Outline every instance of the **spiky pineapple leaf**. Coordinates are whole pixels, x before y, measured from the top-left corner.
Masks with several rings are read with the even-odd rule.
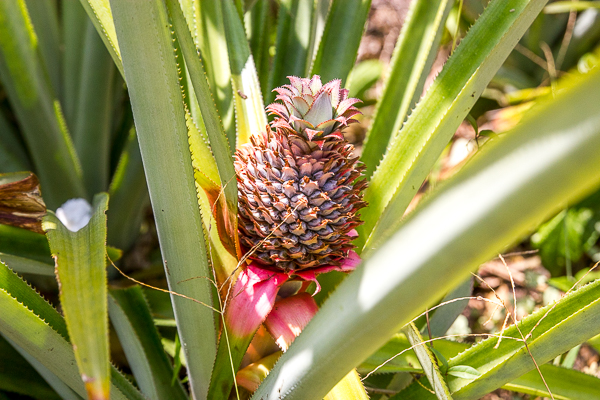
[[[232,237],[236,236],[237,230],[237,188],[235,180],[235,172],[227,139],[217,111],[212,100],[212,96],[203,67],[182,10],[176,0],[167,0],[166,2],[173,25],[190,75],[192,84],[197,97],[212,152],[214,156],[223,188],[223,194],[226,200],[229,212],[227,218],[229,226],[228,230]]]
[[[324,29],[315,58],[312,63],[310,75],[319,74],[323,82],[341,78],[343,86],[355,61],[372,0],[332,0]]]
[[[213,305],[211,280],[212,274],[208,262],[201,216],[198,204],[183,103],[166,7],[161,3],[124,2],[117,0],[111,2],[119,44],[122,52],[125,75],[133,109],[135,122],[155,217],[166,275],[170,290],[187,296],[201,303],[175,296],[171,296],[178,323],[178,331],[187,360],[191,391],[197,399],[205,397],[210,377],[210,370],[216,351],[216,330],[212,310],[208,307]],[[209,97],[205,97],[203,101],[216,113]],[[218,155],[224,159],[231,153],[227,150]],[[211,140],[211,146],[216,153],[217,148]],[[234,175],[232,166],[230,177]],[[201,74],[200,80],[206,82]],[[218,136],[223,134],[217,129]]]
[[[147,185],[143,167],[140,149],[135,129],[131,128],[130,132],[110,184],[109,193],[111,200],[111,206],[107,213],[107,225],[108,243],[125,250],[129,249],[139,234],[141,224],[149,204],[149,198]],[[109,257],[114,260],[109,253]]]
[[[26,258],[3,253],[0,252],[0,260],[11,269],[16,272],[21,273],[27,273],[39,275],[50,276],[55,276],[54,268],[52,265],[42,262]]]
[[[82,5],[104,43],[114,61],[122,76],[124,76],[123,67],[119,45],[117,38],[110,2],[109,0],[80,0]]]
[[[445,20],[455,2],[448,0],[417,0],[412,2],[395,47],[385,81],[382,94],[377,104],[375,113],[367,134],[361,157],[367,168],[365,174],[368,178],[372,175],[384,154],[390,140],[396,136],[407,116],[422,94],[425,81],[437,54],[440,40],[445,28]]]
[[[225,31],[223,9],[225,1],[214,1],[190,0],[181,2],[177,1],[182,9],[185,16],[186,23],[195,44],[194,48],[189,46],[189,50],[197,48],[201,54],[204,68],[212,96],[211,106],[216,107],[231,153],[235,152],[236,130],[234,107],[234,91],[232,85],[231,69],[229,64],[228,45]],[[191,78],[197,79],[201,76],[193,76],[194,70],[189,70]],[[181,36],[183,32],[178,32],[178,39],[185,45]],[[175,30],[178,31],[177,21],[173,21],[175,26]],[[240,18],[236,11],[236,18]],[[186,64],[191,62],[186,59]],[[226,0],[230,2],[234,0]]]
[[[370,206],[361,212],[365,223],[359,230],[358,245],[368,252],[384,241],[397,228],[408,205],[455,131],[520,38],[544,6],[548,0],[518,0],[502,1],[495,0],[490,3],[447,62],[439,75],[390,145],[381,163],[373,175],[364,197]]]
[[[31,163],[23,145],[19,139],[16,132],[6,118],[5,114],[0,112],[0,172],[5,173],[32,170]]]
[[[135,286],[130,288],[109,291],[108,304],[111,321],[116,331],[134,376],[143,394],[152,399],[186,399],[187,397],[182,386],[179,382],[172,385],[171,380],[173,373],[173,369],[163,349],[158,331],[153,322],[151,312],[140,286]]]
[[[62,75],[61,102],[68,126],[73,126],[75,112],[78,102],[79,87],[82,63],[81,64],[81,57],[83,53],[84,40],[85,36],[81,33],[85,31],[87,23],[92,23],[88,17],[84,8],[80,0],[65,0],[61,2],[61,35],[64,48],[62,54]]]
[[[597,150],[600,146],[600,115],[596,106],[600,101],[600,71],[596,71],[557,95],[555,100],[542,106],[512,132],[486,146],[466,166],[443,185],[406,219],[401,227],[382,247],[371,253],[353,273],[348,276],[324,303],[319,311],[283,356],[255,394],[256,399],[273,395],[284,399],[315,398],[323,395],[350,370],[380,347],[399,329],[431,304],[431,298],[438,298],[465,279],[470,271],[527,233],[555,211],[558,205],[581,197],[600,186],[600,176],[588,173],[600,168]]]
[[[422,369],[430,385],[433,389],[436,397],[440,400],[452,400],[452,396],[438,365],[438,361],[428,345],[422,345],[423,339],[415,324],[411,322],[402,329],[413,349],[418,359]]]
[[[419,363],[414,351],[409,349],[411,345],[404,333],[397,333],[389,341],[360,364],[358,370],[361,374],[365,375],[378,368],[375,372],[381,374],[387,373],[408,372],[421,372]],[[449,359],[457,355],[468,348],[468,344],[458,342],[445,339],[435,340],[433,345],[437,351],[439,351],[444,358]]]
[[[237,147],[249,142],[251,136],[265,130],[267,122],[260,85],[253,58],[245,34],[243,25],[231,2],[228,0],[223,2],[223,13],[224,25],[227,42],[232,83],[234,92],[233,96],[235,105],[237,134],[235,145]]]
[[[275,19],[272,15],[271,8],[269,0],[257,0],[249,11],[246,21],[247,32],[249,43],[255,64],[264,99],[268,100],[268,95],[271,89],[268,86],[268,77],[270,73],[270,58],[269,54],[270,42],[270,37],[276,25]]]
[[[559,367],[548,364],[540,365],[541,372],[549,386],[555,399],[574,400],[586,400],[600,397],[600,379],[589,374],[583,373],[576,370]],[[541,397],[549,397],[549,394],[537,370],[533,370],[506,384],[502,388],[509,390]]]
[[[60,61],[61,50],[58,12],[56,3],[46,1],[26,0],[26,6],[33,25],[37,34],[40,56],[44,69],[47,73],[54,93],[59,97],[61,92],[61,59]]]
[[[24,359],[29,363],[30,367],[34,369],[36,373],[43,377],[43,378],[50,386],[62,399],[71,400],[80,400],[83,398],[78,395],[66,384],[47,368],[32,356],[19,347],[14,341],[6,340],[21,356]],[[28,378],[32,375],[26,375],[28,382],[27,386],[31,386],[31,379]],[[18,379],[12,381],[17,384],[20,383]],[[41,396],[41,398],[46,398],[46,396]]]
[[[81,397],[86,399],[86,390],[78,370],[72,346],[68,341],[68,335],[66,323],[59,313],[37,293],[12,271],[0,262],[0,303],[3,311],[0,315],[0,333],[8,340],[39,363]],[[143,400],[143,395],[111,365],[111,399]]]
[[[514,324],[502,332],[503,338],[498,347],[498,337],[491,337],[471,347],[464,352],[449,360],[448,364],[450,369],[457,366],[467,366],[476,370],[479,376],[472,375],[468,377],[449,374],[448,383],[454,399],[471,400],[479,399],[485,394],[505,385],[516,388],[520,387],[528,393],[540,395],[547,391],[531,358],[533,356],[538,366],[542,365],[575,346],[594,336],[600,327],[600,281],[596,281],[564,297],[555,304],[551,304],[520,320],[517,328]],[[399,399],[414,398],[408,393],[427,393],[416,387],[409,387],[406,392],[401,392],[395,397]],[[531,374],[530,370],[537,375],[537,379],[530,375],[513,384],[509,383],[526,374]],[[581,395],[591,389],[584,385],[576,398],[586,398]],[[532,336],[527,338],[528,350],[523,343],[521,333],[526,337],[532,331]],[[597,395],[600,391],[597,384],[593,391]],[[559,388],[564,389],[572,385],[561,384]],[[549,371],[551,376],[556,377],[556,373]],[[434,398],[428,396],[418,398]],[[554,385],[549,385],[552,391]]]
[[[113,60],[92,23],[88,22],[83,33],[84,39],[81,57],[81,63],[77,97],[77,102],[72,120],[72,134],[74,145],[82,165],[84,183],[88,193],[93,194],[108,190],[109,183],[111,138],[112,129],[113,103],[114,97],[113,93],[116,70]]]
[[[275,47],[275,53],[268,80],[268,88],[272,89],[288,83],[287,76],[291,76],[305,77],[307,66],[312,60],[312,54],[309,54],[309,49],[315,2],[298,0],[284,0],[279,3],[279,7],[277,21],[277,33]],[[268,103],[273,102],[276,94],[270,91],[266,95],[266,99]]]
[[[83,186],[80,165],[60,110],[60,105],[48,80],[46,72],[38,53],[39,41],[23,0],[0,2],[0,79],[19,122],[23,135],[42,186],[45,201],[50,208],[56,208],[69,198],[78,197],[85,197],[85,190]]]
[[[60,300],[79,369],[90,398],[108,398],[110,387],[107,296],[106,251],[106,212],[108,205],[108,194],[100,193],[93,198],[93,214],[88,224],[77,232],[71,232],[51,211],[44,219],[43,224],[56,265],[56,274],[60,289]]]

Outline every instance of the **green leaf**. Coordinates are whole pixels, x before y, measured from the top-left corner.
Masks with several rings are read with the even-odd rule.
[[[22,144],[19,140],[16,133],[5,117],[4,113],[0,112],[0,173],[13,172],[32,170],[29,158]]]
[[[111,7],[109,0],[80,0],[83,7],[91,20],[109,52],[115,64],[119,70],[122,76],[124,76],[121,54],[117,38]]]
[[[55,97],[38,54],[38,38],[34,30],[23,0],[0,2],[0,78],[11,105],[16,115],[41,183],[44,199],[49,208],[55,209],[68,199],[75,197],[84,197],[85,192],[81,179],[81,168],[62,117],[58,101]]]
[[[17,350],[20,354],[37,372],[54,390],[62,399],[73,400],[79,400],[83,398],[77,394],[64,382],[31,355],[26,352],[13,342],[9,341],[15,350]]]
[[[267,124],[267,118],[265,113],[261,90],[253,58],[244,31],[244,27],[231,2],[228,0],[223,2],[223,8],[224,25],[227,41],[232,83],[234,92],[234,101],[236,113],[237,138],[236,143],[237,147],[250,141],[250,137],[264,131]]]
[[[423,345],[423,340],[416,326],[412,322],[403,328],[403,330],[411,345],[414,346],[414,351],[417,357],[425,375],[436,395],[439,400],[453,400],[445,380],[438,366],[436,357],[432,353],[427,345]]]
[[[454,301],[439,308],[430,313],[429,322],[429,328],[426,323],[422,326],[421,331],[422,334],[427,335],[430,329],[433,337],[439,337],[445,335],[448,330],[467,306],[469,301],[468,299],[458,301]],[[448,302],[458,298],[471,296],[473,288],[472,278],[470,277],[445,296],[440,303]]]
[[[127,289],[111,290],[108,303],[110,316],[132,371],[143,394],[152,399],[186,399],[187,397],[180,383],[171,384],[173,369],[164,351],[158,331],[154,325],[149,307],[139,285]]]
[[[389,341],[360,364],[358,371],[364,375],[378,368],[376,373],[422,372],[414,351],[408,349],[412,346],[404,334],[395,334]],[[435,349],[446,359],[453,357],[468,348],[468,344],[442,339],[434,342]]]
[[[550,365],[540,365],[540,369],[544,377],[550,388],[555,399],[576,400],[584,400],[600,398],[600,380],[596,377],[575,370],[558,367]],[[515,391],[541,397],[550,397],[545,387],[537,370],[533,370],[503,386],[504,389]]]
[[[46,1],[26,0],[26,6],[38,39],[40,57],[45,70],[49,77],[53,92],[60,98],[61,86],[61,65],[60,54],[61,56],[60,42],[59,21],[56,3]]]
[[[82,164],[84,182],[88,193],[92,195],[108,189],[109,179],[110,143],[112,123],[113,97],[113,81],[116,69],[110,55],[91,22],[87,22],[85,30],[83,49],[81,56],[80,78],[78,86],[77,102],[72,131],[75,148]]]
[[[349,91],[349,97],[358,98],[364,102],[365,102],[365,92],[373,86],[378,81],[382,74],[383,68],[381,61],[374,59],[370,59],[359,62],[355,65],[349,74],[347,87]]]
[[[384,88],[368,131],[361,158],[367,167],[366,176],[370,178],[384,154],[389,142],[396,137],[408,114],[413,108],[422,94],[425,81],[428,75],[436,56],[442,34],[445,28],[445,21],[455,1],[445,0],[417,0],[412,2],[393,53],[389,71],[384,82]]]
[[[20,273],[25,273],[48,276],[54,276],[54,266],[46,263],[34,260],[3,253],[0,252],[0,261],[2,262],[14,271]]]
[[[62,30],[62,38],[64,48],[62,62],[62,81],[61,101],[68,126],[74,126],[74,122],[75,114],[78,102],[79,88],[82,64],[81,61],[83,52],[85,35],[81,32],[85,32],[86,26],[90,22],[80,0],[64,0],[61,2]]]
[[[166,8],[162,3],[123,2],[118,0],[111,2],[119,43],[122,53],[126,82],[129,90],[142,157],[158,232],[163,262],[170,290],[196,300],[197,302],[173,295],[172,300],[182,346],[186,354],[191,391],[196,398],[205,398],[210,378],[210,369],[216,353],[216,330],[212,310],[212,284],[207,280],[213,277],[208,263],[201,216],[199,211],[183,104]],[[204,98],[205,103],[210,104],[210,98]],[[231,166],[231,176],[235,175]],[[211,142],[214,151],[216,146]]]
[[[581,258],[597,241],[600,233],[596,226],[597,222],[600,221],[600,192],[597,192],[584,201],[565,210],[541,226],[531,238],[532,245],[539,250],[543,265],[556,277],[562,273],[567,267],[567,272],[571,272],[571,264],[578,262]]]
[[[282,357],[255,394],[255,398],[279,395],[284,399],[321,397],[349,371],[385,343],[398,330],[431,304],[431,299],[439,298],[466,278],[478,265],[520,238],[556,210],[557,205],[581,197],[600,185],[600,176],[588,173],[600,168],[597,150],[600,146],[600,116],[596,106],[600,101],[600,70],[558,94],[556,100],[539,108],[515,130],[487,145],[465,166],[427,199],[404,222],[400,229],[380,248],[365,258],[360,266],[341,283]]]
[[[370,206],[361,212],[365,224],[359,228],[359,245],[364,244],[364,251],[371,251],[391,235],[397,228],[407,207],[448,142],[475,102],[525,31],[545,4],[546,0],[520,0],[492,1],[446,63],[444,68],[404,125],[401,131],[390,144],[388,151],[372,178],[364,197]]]
[[[249,43],[256,67],[264,98],[267,99],[271,89],[268,85],[268,77],[270,73],[270,58],[269,53],[271,33],[276,25],[274,19],[271,15],[271,11],[270,0],[258,0],[248,12],[246,22]]]
[[[184,52],[186,64],[193,63],[187,58],[191,56],[197,59],[196,46],[201,53],[204,61],[203,66],[206,71],[205,76],[211,89],[205,88],[204,82],[196,83],[195,79],[201,79],[202,75],[195,75],[196,71],[189,64],[188,66],[195,92],[201,107],[203,118],[207,119],[206,112],[202,102],[210,103],[210,108],[216,106],[222,127],[219,131],[224,132],[229,144],[230,155],[235,151],[236,135],[236,129],[234,115],[234,92],[232,86],[231,68],[229,64],[228,45],[225,33],[223,1],[214,1],[194,0],[181,3],[187,22],[188,30],[192,36],[194,45],[187,44],[186,40],[180,36],[184,35],[182,28],[183,24],[179,25],[178,17],[171,8],[174,4],[173,0],[169,0],[167,4],[171,14],[171,18],[175,18],[173,23]],[[197,85],[202,85],[203,96],[213,93],[205,100],[199,95]],[[206,125],[208,130],[214,129],[214,127]],[[216,153],[219,149],[213,146],[213,149]],[[239,15],[236,11],[235,17],[239,19]],[[193,52],[188,56],[185,51]],[[184,3],[188,3],[187,8]]]
[[[268,84],[269,91],[266,97],[268,103],[274,102],[275,94],[269,90],[288,83],[287,76],[291,75],[301,77],[305,77],[307,67],[306,65],[312,61],[312,54],[309,54],[310,37],[312,30],[313,8],[315,1],[291,0],[284,0],[279,2],[279,6],[277,22],[277,34],[275,46],[275,54],[269,75]]]
[[[455,365],[457,366],[450,367],[447,372],[449,375],[465,379],[473,379],[477,378],[482,375],[479,371],[467,365]]]
[[[17,393],[35,398],[52,400],[60,398],[29,363],[20,355],[18,351],[14,348],[0,335],[0,354],[3,354],[0,358],[0,390],[3,390]]]
[[[53,266],[54,263],[51,257],[48,243],[45,235],[20,228],[0,224],[0,252],[25,258],[36,260]]]
[[[312,65],[310,75],[320,75],[323,82],[341,78],[343,86],[355,61],[370,7],[371,0],[332,0],[323,34],[319,43],[319,47]]]
[[[129,249],[139,235],[140,227],[149,203],[149,197],[138,140],[134,128],[132,128],[112,179],[109,190],[111,201],[111,206],[107,213],[107,224],[108,243],[124,250]]]
[[[179,41],[199,104],[206,131],[219,173],[220,179],[224,187],[224,194],[231,214],[237,215],[237,188],[235,184],[235,172],[231,158],[231,152],[217,110],[214,106],[210,89],[204,73],[203,66],[198,54],[182,10],[175,0],[166,0],[167,5],[172,22]]]
[[[494,390],[528,372],[535,369],[531,356],[541,365],[595,335],[600,327],[600,300],[598,296],[600,289],[600,280],[566,296],[556,304],[550,305],[519,321],[519,327],[524,336],[533,330],[533,334],[528,340],[528,350],[521,341],[509,338],[522,338],[514,325],[505,330],[503,334],[505,337],[496,349],[498,338],[491,337],[450,360],[451,367],[458,365],[468,365],[478,370],[481,376],[473,380],[473,378],[466,379],[459,377],[449,378],[449,385],[456,399],[478,399],[484,394]]]
[[[89,397],[95,399],[108,398],[110,385],[109,364],[108,320],[106,293],[107,289],[106,260],[106,212],[108,205],[108,194],[100,193],[93,198],[93,214],[88,224],[77,232],[72,232],[51,212],[44,218],[43,227],[46,232],[53,256],[56,262],[57,279],[59,283],[61,304],[73,346],[77,363]]]
[[[567,13],[571,11],[583,11],[589,9],[600,9],[600,4],[595,1],[558,1],[549,5],[544,8],[544,13],[549,14],[563,13]]]
[[[87,398],[85,387],[78,371],[72,345],[68,341],[68,334],[65,321],[57,311],[12,271],[0,263],[0,306],[3,311],[0,315],[0,332],[13,346],[17,346],[22,354],[27,354],[26,358],[37,362],[50,374],[66,384],[73,391],[83,398]],[[111,367],[111,399],[143,400],[142,394],[113,367]],[[61,395],[66,398],[73,398],[65,395],[61,390]]]
[[[167,6],[177,34],[199,105],[206,133],[209,139],[212,153],[216,164],[222,189],[214,185],[215,181],[211,179],[206,180],[209,174],[211,161],[204,162],[200,157],[204,154],[200,153],[197,147],[192,147],[192,156],[195,169],[200,173],[195,174],[197,181],[204,190],[210,202],[210,207],[204,209],[210,211],[215,218],[221,241],[230,253],[236,255],[239,249],[237,233],[237,187],[235,179],[235,172],[228,146],[227,140],[214,105],[211,101],[210,89],[204,75],[201,61],[198,57],[197,50],[193,41],[182,11],[178,4],[173,0],[167,0]],[[194,126],[188,117],[188,125],[191,140],[194,135]],[[203,195],[199,194],[199,201]],[[194,145],[192,139],[190,145]]]

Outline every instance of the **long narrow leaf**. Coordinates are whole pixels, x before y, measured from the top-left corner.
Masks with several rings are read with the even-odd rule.
[[[359,231],[361,244],[365,243],[365,250],[375,247],[374,238],[379,242],[397,227],[406,208],[432,167],[439,155],[486,86],[527,28],[548,0],[519,0],[501,1],[496,0],[491,2],[445,65],[442,71],[405,124],[402,130],[392,142],[383,160],[374,174],[365,195],[370,206],[362,212],[365,223]]]
[[[26,0],[26,5],[28,11],[39,41],[39,51],[45,70],[49,77],[54,94],[59,98],[61,93],[61,70],[60,47],[59,21],[56,3],[46,1]]]
[[[106,252],[106,212],[108,205],[108,196],[105,192],[94,196],[93,215],[88,224],[76,233],[66,228],[54,214],[50,213],[44,218],[43,227],[46,232],[56,264],[57,278],[59,282],[61,303],[80,372],[90,399],[108,399],[110,387],[107,297]]]
[[[211,108],[216,105],[229,146],[231,152],[235,151],[236,131],[234,115],[234,102],[228,51],[228,45],[224,29],[224,1],[198,0],[192,0],[184,10],[189,30],[202,55],[208,81],[214,101],[211,101]],[[184,40],[181,36],[183,34],[175,23],[175,28],[184,51],[196,48],[185,44]],[[194,75],[194,71],[190,70],[191,78],[196,79],[202,77]],[[186,55],[186,63],[191,63]],[[197,95],[198,88],[194,87]],[[237,11],[235,17],[239,19]],[[190,15],[192,10],[196,13]],[[198,100],[203,101],[199,95]],[[195,87],[196,82],[192,81]]]
[[[140,287],[136,286],[131,288],[111,291],[108,302],[111,319],[137,382],[141,389],[142,393],[151,399],[187,399],[186,395],[180,383],[171,384],[173,369],[162,346],[159,334],[153,322],[149,307]]]
[[[18,139],[16,133],[7,120],[3,113],[0,112],[0,173],[24,171],[27,170],[31,170],[31,165],[27,154]]]
[[[234,100],[236,115],[236,125],[237,129],[236,146],[238,147],[250,141],[250,137],[264,131],[267,121],[259,82],[253,58],[244,31],[244,27],[231,2],[227,0],[223,2],[223,10],[224,24],[227,41],[231,76],[234,92]]]
[[[122,76],[124,76],[123,67],[121,57],[121,53],[118,42],[110,2],[109,0],[80,0],[82,5],[106,46]]]
[[[68,334],[65,321],[57,311],[21,279],[0,262],[0,301],[3,311],[0,315],[0,333],[8,340],[37,361],[82,398],[86,398],[86,390],[78,371],[72,346],[68,341]],[[113,367],[111,367],[111,399],[143,400],[143,395]]]
[[[82,65],[81,60],[83,51],[85,35],[85,28],[89,20],[85,11],[81,4],[80,0],[65,0],[61,1],[62,37],[64,48],[62,62],[62,80],[61,101],[68,126],[74,126],[74,118],[78,100],[79,89],[81,70]]]
[[[8,340],[16,351],[20,353],[23,358],[29,362],[30,366],[34,368],[37,373],[42,376],[45,380],[54,390],[60,397],[61,399],[68,400],[81,400],[82,398],[65,383],[41,363],[31,355],[26,352],[12,341]],[[46,399],[46,396],[42,397]]]
[[[0,78],[19,122],[41,183],[45,201],[50,208],[56,208],[69,198],[84,197],[85,192],[81,179],[81,169],[63,120],[59,104],[48,81],[37,52],[38,40],[23,0],[0,2]]]
[[[540,369],[544,377],[556,399],[562,398],[572,400],[586,400],[596,398],[600,398],[600,379],[591,375],[574,370],[554,366],[546,364],[547,365],[540,365]],[[537,370],[534,370],[526,374],[503,386],[503,388],[514,391],[542,397],[550,397],[546,389]]]
[[[113,81],[115,72],[114,62],[91,22],[88,22],[85,32],[85,37],[79,86],[78,99],[73,128],[73,140],[82,165],[84,181],[87,191],[91,195],[108,189],[111,125],[112,120],[111,116],[113,95],[111,82]]]
[[[139,235],[140,226],[149,203],[148,189],[146,182],[138,140],[134,129],[132,128],[127,142],[122,154],[109,189],[111,201],[111,206],[108,211],[107,225],[108,243],[126,251]]]
[[[525,336],[533,330],[532,337],[528,339],[528,350],[523,342],[509,338],[522,338],[514,325],[505,331],[503,335],[509,337],[502,340],[501,344],[496,348],[498,339],[491,338],[469,349],[453,359],[449,360],[449,367],[460,365],[468,365],[478,370],[482,375],[474,380],[470,380],[456,377],[449,377],[449,385],[456,399],[477,399],[526,373],[535,369],[532,356],[538,365],[542,365],[597,334],[600,329],[600,281],[596,281],[560,300],[557,305],[551,305],[539,310],[535,313],[519,322],[519,328]],[[539,322],[538,327],[533,328]]]
[[[600,114],[597,109],[600,99],[600,71],[563,93],[553,102],[542,107],[514,131],[486,147],[466,166],[415,211],[385,245],[374,252],[339,286],[277,364],[255,394],[255,398],[281,396],[285,399],[309,399],[321,397],[350,370],[371,354],[436,298],[465,279],[468,273],[491,256],[524,235],[557,210],[557,206],[588,193],[600,184],[600,176],[588,172],[600,169],[600,159],[597,155],[600,144]]]
[[[408,113],[414,106],[421,96],[426,78],[436,57],[441,35],[445,28],[445,21],[454,3],[449,0],[415,0],[411,5],[394,50],[388,73],[384,85],[383,93],[379,99],[373,120],[369,128],[361,157],[366,166],[366,176],[370,177],[380,161],[391,138],[395,136],[406,119]]]
[[[531,375],[512,385],[537,393],[545,389],[532,358],[533,357],[539,367],[571,348],[594,336],[600,328],[600,301],[598,295],[600,291],[600,280],[571,293],[556,304],[549,305],[518,322],[519,329],[514,325],[502,332],[503,339],[498,346],[498,337],[492,337],[471,347],[448,362],[448,367],[467,366],[477,371],[481,376],[472,378],[452,376],[448,376],[448,384],[453,394],[454,399],[475,400],[490,392],[531,371],[538,375],[536,380]],[[413,385],[395,396],[395,400],[415,398],[423,399],[434,398],[418,385]],[[528,340],[528,347],[523,343],[521,333],[525,336],[530,332],[534,333]],[[556,372],[551,370],[551,376],[557,376]],[[559,389],[565,390],[564,383]]]
[[[50,276],[54,276],[54,268],[52,265],[42,262],[25,258],[3,253],[0,252],[0,261],[2,262],[16,272],[23,273],[27,273],[39,275]]]
[[[191,35],[184,17],[183,12],[175,0],[166,0],[167,6],[175,28],[192,82],[202,115],[203,120],[217,167],[224,195],[219,197],[220,202],[224,198],[225,206],[219,208],[220,212],[218,218],[224,224],[223,228],[227,235],[222,234],[223,240],[228,239],[235,244],[237,239],[237,187],[235,179],[235,172],[226,137],[216,109],[213,104],[210,89],[204,75],[204,71]],[[213,197],[214,201],[211,208],[216,207],[215,203],[217,199]],[[234,251],[237,249],[236,243]]]
[[[268,86],[268,77],[270,73],[269,55],[270,39],[270,35],[274,24],[271,23],[271,9],[269,0],[258,0],[247,14],[246,23],[250,47],[252,52],[260,82],[263,95],[263,98],[268,99],[268,94],[270,90]]]
[[[425,345],[420,345],[424,341],[414,323],[410,323],[402,329],[408,339],[410,344],[415,347],[413,349],[418,359],[424,373],[430,385],[433,389],[438,400],[452,400],[452,397],[444,376],[442,374],[437,364],[437,360],[429,348]]]
[[[52,399],[61,399],[44,380],[20,354],[13,346],[0,335],[0,354],[3,354],[0,358],[0,390],[8,391],[17,393],[35,398]]]
[[[188,363],[191,390],[196,398],[204,398],[209,384],[210,370],[216,351],[216,332],[212,310],[212,288],[207,278],[213,277],[208,265],[201,217],[196,192],[183,105],[166,9],[162,2],[156,1],[150,3],[111,1],[124,65],[125,75],[131,99],[135,122],[155,217],[166,274],[170,290],[200,301],[203,305],[177,296],[171,296],[178,325],[178,331]]]
[[[292,76],[304,77],[307,67],[305,65],[313,59],[309,55],[309,49],[314,6],[313,1],[293,0],[284,0],[279,3],[279,7],[277,25],[277,37],[275,47],[275,54],[268,81],[268,87],[272,89],[288,83],[287,76],[294,75]],[[275,98],[274,92],[270,92],[266,98],[270,104]]]
[[[332,0],[325,27],[311,71],[311,75],[318,74],[324,82],[334,79],[342,79],[342,86],[354,64],[362,35],[364,30],[370,6],[372,0]]]

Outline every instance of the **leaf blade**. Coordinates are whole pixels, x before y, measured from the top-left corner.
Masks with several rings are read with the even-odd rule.
[[[56,264],[57,277],[60,287],[60,298],[78,366],[89,397],[93,399],[109,399],[110,381],[107,304],[106,299],[107,284],[106,265],[106,218],[105,213],[108,207],[108,195],[103,193],[95,196],[93,207],[94,211],[90,222],[78,232],[70,232],[52,212],[44,218],[43,226],[46,232]]]
[[[359,246],[364,245],[364,250],[373,248],[397,226],[408,205],[456,129],[521,36],[539,13],[547,0],[533,0],[527,1],[511,0],[491,2],[445,65],[443,69],[402,129],[392,142],[383,160],[373,175],[365,194],[365,199],[370,205],[361,212],[365,224],[359,227]]]
[[[445,21],[454,3],[447,0],[430,1],[426,0],[419,0],[412,2],[393,53],[389,71],[384,83],[384,88],[367,134],[361,159],[367,167],[365,174],[368,178],[373,174],[388,144],[397,134],[406,119],[408,113],[414,106],[421,96],[426,78],[434,61],[442,34],[445,28]]]
[[[216,353],[216,331],[212,310],[206,306],[212,306],[212,287],[209,280],[213,276],[208,264],[204,235],[194,179],[183,104],[166,8],[162,2],[157,1],[150,3],[112,1],[117,35],[122,53],[126,80],[130,94],[136,128],[158,231],[164,266],[170,290],[195,299],[200,303],[172,295],[172,301],[182,344],[188,362],[191,390],[197,398],[204,398],[210,378],[210,369]],[[151,80],[154,85],[146,85]],[[163,132],[171,132],[168,137]],[[195,339],[203,336],[201,341]]]

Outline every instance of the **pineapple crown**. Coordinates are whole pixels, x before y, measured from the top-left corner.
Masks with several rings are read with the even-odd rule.
[[[340,88],[341,80],[335,79],[323,85],[319,76],[315,75],[311,78],[301,78],[293,76],[287,76],[291,84],[281,86],[272,90],[278,94],[274,102],[266,108],[269,113],[276,116],[271,126],[289,135],[298,135],[309,141],[313,141],[322,148],[325,141],[343,139],[341,129],[358,120],[351,118],[361,112],[353,105],[361,101],[355,98],[348,98],[348,90]]]

